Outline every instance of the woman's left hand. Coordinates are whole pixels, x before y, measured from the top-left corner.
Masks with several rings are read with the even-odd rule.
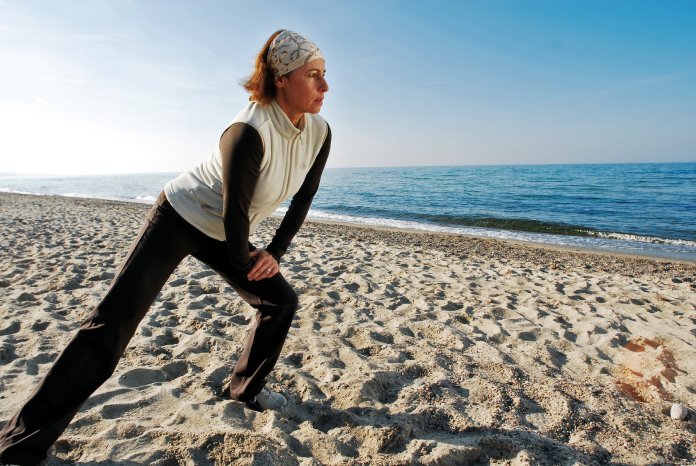
[[[253,281],[261,280],[272,277],[274,275],[279,272],[279,265],[273,256],[265,250],[262,249],[258,250],[254,250],[250,252],[250,257],[255,259],[254,265],[247,276],[248,280]]]

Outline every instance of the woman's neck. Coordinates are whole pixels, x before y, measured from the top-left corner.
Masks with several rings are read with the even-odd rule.
[[[286,115],[290,121],[295,127],[299,128],[301,124],[303,115],[305,115],[301,112],[294,111],[284,100],[281,96],[277,96],[280,98],[276,98],[276,101],[280,107]]]

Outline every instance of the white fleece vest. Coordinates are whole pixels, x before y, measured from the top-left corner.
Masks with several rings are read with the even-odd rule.
[[[250,234],[254,232],[262,220],[269,216],[286,200],[298,191],[321,148],[327,135],[328,124],[318,115],[304,114],[302,129],[298,129],[290,121],[277,103],[273,102],[266,106],[253,102],[238,114],[230,124],[241,122],[249,124],[258,131],[263,142],[263,154],[259,177],[249,210]],[[183,218],[208,236],[221,241],[225,241],[225,235],[222,214],[222,163],[219,144],[216,144],[211,157],[196,167],[171,180],[165,187],[165,195],[172,206]]]

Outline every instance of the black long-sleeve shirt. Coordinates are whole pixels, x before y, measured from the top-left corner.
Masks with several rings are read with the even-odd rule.
[[[251,266],[249,251],[249,208],[258,180],[264,151],[262,138],[253,126],[243,123],[235,123],[224,132],[220,140],[220,151],[222,156],[223,196],[223,216],[225,235],[231,262],[241,272],[247,272]],[[329,155],[331,140],[331,132],[328,128],[326,139],[299,189],[292,198],[291,203],[280,225],[266,250],[279,262],[303,223],[319,186],[321,177]]]

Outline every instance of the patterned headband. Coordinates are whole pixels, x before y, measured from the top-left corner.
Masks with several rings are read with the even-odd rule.
[[[317,46],[312,42],[298,33],[286,30],[282,30],[273,40],[269,48],[267,60],[274,72],[276,77],[282,76],[302,66],[312,60],[324,58]]]

